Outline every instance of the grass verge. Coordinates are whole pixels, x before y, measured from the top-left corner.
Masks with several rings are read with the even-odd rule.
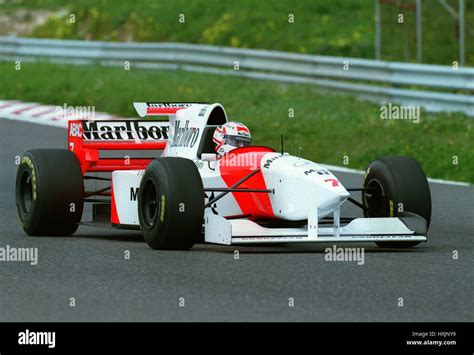
[[[449,113],[435,114],[422,111],[419,124],[406,120],[381,120],[379,105],[360,101],[350,95],[330,93],[308,85],[289,85],[263,81],[196,73],[157,71],[133,69],[129,71],[111,67],[58,65],[46,63],[24,63],[18,72],[12,63],[0,61],[0,99],[18,99],[58,105],[93,105],[96,110],[131,117],[137,117],[132,105],[133,101],[206,101],[223,103],[230,120],[242,121],[251,128],[255,144],[268,145],[278,149],[281,133],[286,137],[286,150],[293,154],[298,146],[303,157],[327,164],[344,165],[344,158],[348,159],[347,167],[363,169],[375,158],[388,155],[407,155],[418,159],[429,177],[474,182],[472,119],[462,114]]]
[[[34,37],[83,39],[93,39],[111,41],[148,41],[157,42],[170,41],[241,47],[270,49],[294,52],[327,55],[374,58],[374,0],[281,0],[277,1],[247,0],[232,1],[210,0],[163,0],[159,1],[139,0],[78,0],[74,1],[52,0],[15,0],[2,4],[3,10],[11,20],[10,28],[16,26],[19,22],[35,16],[34,10],[45,10],[54,11],[55,15],[50,16],[46,22],[34,28],[28,35]],[[452,65],[453,61],[458,61],[459,52],[456,22],[436,0],[424,1],[423,12],[423,62]],[[416,48],[414,0],[400,2],[404,7],[398,7],[386,2],[381,6],[382,32],[382,60],[416,61]],[[474,65],[474,43],[471,33],[474,20],[474,1],[466,1],[466,25],[470,26],[466,33],[466,65]],[[452,7],[457,9],[457,0],[447,0]],[[22,15],[12,16],[15,12]]]

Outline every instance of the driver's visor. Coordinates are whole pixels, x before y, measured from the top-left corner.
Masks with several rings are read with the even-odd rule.
[[[237,147],[242,147],[249,146],[251,143],[251,137],[240,136],[234,135],[226,135],[225,138],[225,144],[226,144]]]

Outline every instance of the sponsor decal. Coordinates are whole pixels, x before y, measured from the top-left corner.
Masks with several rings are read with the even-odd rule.
[[[337,179],[325,179],[324,182],[331,182],[333,187],[335,187],[339,186],[339,183]]]
[[[70,123],[69,128],[69,135],[72,137],[81,137],[82,133],[82,128],[80,123]]]
[[[183,127],[182,125],[182,121],[179,120],[175,122],[175,127],[173,140],[170,147],[184,147],[189,148],[193,147],[196,143],[199,137],[200,133],[200,129],[196,127],[189,127],[190,120],[186,120]]]
[[[164,221],[165,209],[165,203],[166,201],[165,196],[166,195],[162,194],[161,199],[161,206],[160,217],[160,221],[162,222]]]
[[[319,175],[330,175],[329,171],[328,171],[325,169],[310,169],[303,172],[305,173],[303,174],[308,175],[313,173],[317,173]],[[326,179],[325,181],[327,181]]]
[[[207,108],[208,107],[205,107],[201,109],[198,115],[199,117],[203,117],[205,115]]]
[[[196,104],[204,104],[206,103],[194,102],[165,102],[161,103],[157,102],[150,102],[148,103],[134,103],[135,107],[141,116],[148,115],[174,115],[180,110],[188,108]]]
[[[82,135],[84,140],[140,140],[144,141],[151,140],[164,140],[168,139],[168,123],[148,121],[136,121],[129,120],[125,121],[82,121]]]
[[[32,192],[32,197],[33,201],[36,201],[37,194],[36,179],[35,169],[32,161],[31,160],[28,156],[23,156],[21,162],[22,164],[26,164],[29,167],[30,171],[31,178]]]
[[[132,201],[136,201],[138,196],[139,188],[137,187],[138,188],[131,187],[130,190],[130,200]]]
[[[266,160],[263,166],[264,168],[269,169],[271,164],[276,160],[282,157],[284,155],[279,155],[275,156]]]
[[[181,103],[177,102],[175,103],[169,102],[165,102],[163,103],[147,103],[147,106],[151,108],[162,109],[174,109],[178,108],[179,109],[183,109],[191,106],[194,103]]]
[[[306,160],[302,159],[298,159],[298,160],[294,162],[293,166],[296,167],[302,167],[317,166],[317,164],[313,162]]]

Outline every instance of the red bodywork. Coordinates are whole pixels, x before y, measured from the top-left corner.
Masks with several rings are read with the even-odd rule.
[[[165,150],[167,140],[153,141],[116,140],[108,142],[100,141],[90,141],[84,140],[82,131],[83,121],[79,120],[70,120],[68,127],[68,149],[74,153],[79,161],[83,175],[88,172],[112,172],[118,170],[144,170],[153,158],[105,158],[100,156],[102,150]],[[220,172],[222,178],[228,187],[230,187],[260,167],[261,160],[264,155],[275,150],[270,148],[258,146],[238,148],[230,152],[219,160]],[[275,218],[268,193],[256,193],[232,192],[243,214],[251,219],[267,218]],[[258,189],[265,190],[266,186],[262,172],[260,171],[243,183],[238,188]],[[120,224],[117,213],[112,189],[111,214],[111,223]],[[106,191],[105,195],[110,195]]]
[[[254,146],[244,147],[235,149],[225,155],[219,162],[221,176],[228,187],[230,187],[260,167],[263,156],[275,150],[267,147]],[[232,192],[233,195],[242,211],[243,215],[248,216],[249,219],[270,218],[275,218],[268,193],[260,193]],[[239,188],[256,189],[267,189],[264,178],[261,171],[260,171],[240,185]]]
[[[106,142],[100,142],[94,141],[88,142],[83,140],[82,135],[82,120],[70,120],[68,127],[68,149],[74,153],[79,160],[83,175],[87,172],[111,172],[117,170],[138,170],[146,168],[152,158],[131,158],[127,159],[109,158],[100,158],[100,150],[163,150],[166,146],[167,141],[142,141],[138,143],[134,141]],[[78,130],[73,134],[70,130]]]

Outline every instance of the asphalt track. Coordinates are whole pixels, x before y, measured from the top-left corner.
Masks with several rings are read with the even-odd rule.
[[[474,292],[473,283],[474,187],[432,184],[433,216],[428,242],[410,250],[380,249],[372,244],[359,244],[365,248],[365,265],[358,265],[354,262],[325,262],[325,249],[328,245],[318,244],[239,247],[240,259],[234,260],[234,247],[199,244],[189,251],[153,251],[140,239],[140,233],[82,226],[73,237],[27,237],[18,224],[14,203],[15,157],[32,148],[64,148],[66,144],[66,130],[15,121],[0,120],[0,247],[37,247],[39,255],[38,266],[24,262],[0,261],[0,321],[411,321],[474,321]],[[336,174],[347,187],[360,185],[360,174]],[[75,298],[75,307],[70,307],[70,297]],[[345,214],[355,214],[358,210],[348,209]],[[127,249],[130,253],[129,261],[123,257]],[[457,251],[459,259],[453,259],[453,251]],[[294,299],[294,307],[289,306],[289,298]],[[403,298],[403,307],[399,307],[399,298]]]

